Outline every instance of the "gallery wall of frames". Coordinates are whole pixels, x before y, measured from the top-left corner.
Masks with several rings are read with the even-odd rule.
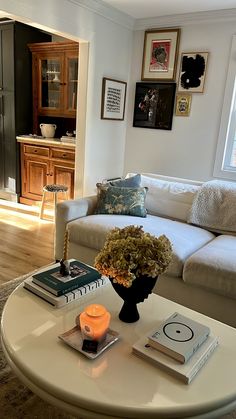
[[[189,116],[191,108],[192,94],[204,92],[204,87],[206,75],[208,57],[209,53],[206,51],[188,51],[179,53],[179,48],[181,31],[180,28],[171,29],[146,30],[144,38],[143,57],[141,79],[144,82],[137,82],[136,86],[134,110],[133,126],[137,127],[161,129],[171,129],[172,125],[173,113],[177,116]],[[176,72],[178,59],[180,59],[179,74]]]
[[[207,51],[184,51],[179,54],[179,49],[181,33],[181,28],[165,28],[161,29],[153,29],[145,31],[144,37],[142,66],[141,75],[141,81],[136,81],[135,99],[134,103],[133,122],[134,127],[143,128],[172,130],[172,125],[173,115],[180,116],[189,117],[191,109],[192,95],[196,93],[204,93],[204,89],[209,52]],[[113,119],[124,120],[126,93],[127,83],[123,81],[103,78],[102,88],[101,115],[101,119]],[[177,74],[177,65],[180,59],[179,74]]]

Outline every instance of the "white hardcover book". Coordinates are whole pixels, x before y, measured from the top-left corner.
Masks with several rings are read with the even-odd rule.
[[[210,335],[207,339],[188,361],[184,364],[181,364],[176,360],[151,347],[147,342],[147,338],[143,337],[133,345],[132,350],[134,354],[156,365],[162,369],[169,373],[175,377],[181,380],[186,384],[189,384],[193,379],[206,362],[218,344],[218,338]]]
[[[148,335],[148,343],[154,348],[177,360],[182,363],[186,363],[189,359],[198,349],[210,334],[210,328],[176,312],[163,322],[158,328]]]
[[[69,303],[79,299],[85,295],[109,283],[109,279],[103,275],[101,278],[81,287],[74,290],[73,291],[58,297],[51,293],[47,291],[33,282],[32,277],[30,277],[24,280],[24,288],[28,290],[45,300],[51,304],[56,308],[60,308]]]

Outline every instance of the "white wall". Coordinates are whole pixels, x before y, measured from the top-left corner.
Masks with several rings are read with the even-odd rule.
[[[144,27],[148,28],[176,26],[181,28],[181,35],[179,56],[182,51],[210,51],[204,94],[193,94],[190,117],[174,117],[171,131],[137,128],[132,127],[135,86],[136,81],[140,81],[142,58],[144,30],[134,31],[134,43],[132,47],[132,21],[117,12],[107,9],[95,0],[0,0],[0,9],[9,13],[18,20],[38,26],[56,34],[82,42],[88,42],[88,48],[80,48],[88,52],[88,85],[80,89],[79,106],[79,143],[76,166],[77,191],[78,195],[94,193],[96,182],[108,177],[115,177],[130,171],[145,171],[200,180],[205,180],[212,177],[220,120],[232,34],[236,31],[236,18],[228,12],[229,20],[224,22],[220,21],[220,11],[217,16],[219,21],[212,23],[183,22],[177,15],[172,23],[153,19]],[[126,108],[125,121],[108,121],[100,119],[102,76],[128,81],[130,75],[128,87],[129,95]],[[83,69],[87,65],[84,58]],[[130,72],[130,62],[132,62],[132,67]]]
[[[181,27],[181,34],[179,56],[181,52],[202,51],[209,51],[209,58],[206,76],[204,94],[196,93],[192,95],[192,103],[190,117],[173,117],[172,130],[168,131],[155,129],[132,128],[135,87],[135,82],[140,81],[142,60],[144,31],[140,30],[135,31],[134,38],[129,98],[127,132],[125,155],[125,172],[134,171],[150,172],[198,180],[206,180],[212,178],[219,128],[230,50],[232,36],[236,31],[235,20],[233,21],[198,24],[190,24],[182,27],[176,23],[176,27]],[[151,27],[155,27],[153,20]],[[179,65],[176,73],[179,74]]]
[[[130,68],[130,56],[132,37],[132,20],[119,13],[113,14],[112,10],[106,9],[97,2],[92,0],[83,1],[77,0],[0,0],[0,10],[8,12],[10,17],[23,22],[28,23],[59,35],[79,41],[89,41],[87,99],[86,95],[86,88],[81,89],[85,95],[79,95],[79,113],[87,116],[79,120],[79,141],[77,157],[77,191],[79,195],[93,194],[96,189],[95,184],[104,178],[117,176],[123,174],[126,121],[108,121],[100,119],[101,96],[102,80],[104,76],[120,80],[127,81]],[[82,109],[86,106],[86,112]],[[87,66],[83,63],[84,69]]]

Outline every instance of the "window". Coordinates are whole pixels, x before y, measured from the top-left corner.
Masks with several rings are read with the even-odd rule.
[[[219,135],[214,171],[213,176],[232,180],[236,180],[236,35],[233,36],[230,58],[229,66],[226,84],[225,93],[222,112]]]

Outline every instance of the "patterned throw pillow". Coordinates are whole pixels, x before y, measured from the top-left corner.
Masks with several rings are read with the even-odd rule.
[[[144,207],[146,195],[148,188],[137,188],[119,187],[100,184],[97,184],[98,193],[97,200],[97,207],[95,213],[98,214],[106,214],[129,215],[141,217],[146,217],[147,214],[145,206]]]

